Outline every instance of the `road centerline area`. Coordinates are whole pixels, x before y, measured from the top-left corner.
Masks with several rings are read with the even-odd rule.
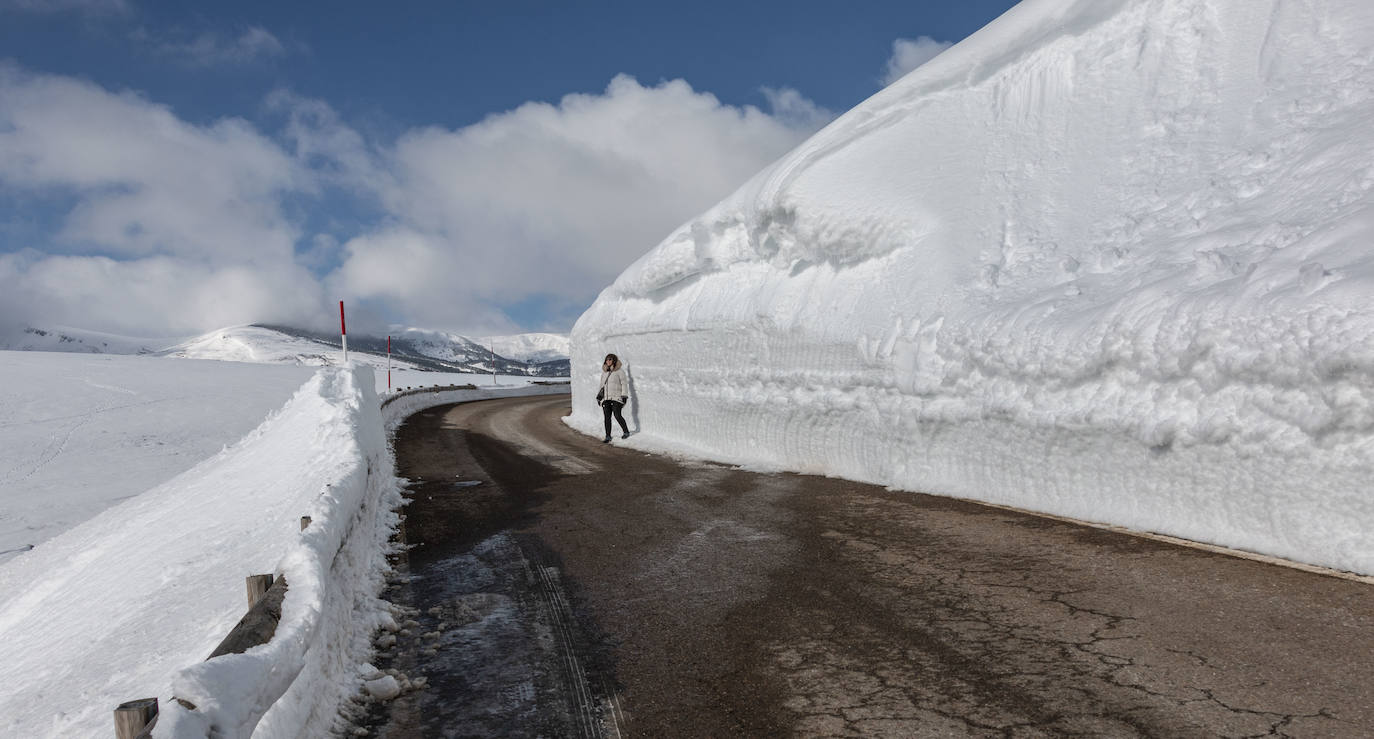
[[[577,434],[561,422],[569,399],[549,396],[487,401],[421,411],[396,432],[398,473],[410,480],[404,535],[410,546],[388,598],[413,612],[413,625],[379,656],[378,666],[425,678],[428,685],[375,708],[360,725],[375,737],[508,735],[587,736],[1371,736],[1374,727],[1374,589],[1368,585],[1003,509],[826,478],[751,472],[648,455]]]

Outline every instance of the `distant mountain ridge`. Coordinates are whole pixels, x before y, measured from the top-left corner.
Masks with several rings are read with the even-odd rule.
[[[18,335],[11,337],[0,336],[0,349],[27,351],[44,351],[81,353],[134,354],[154,354],[166,346],[169,340],[122,336],[66,327],[50,327],[46,328],[26,327]]]
[[[184,340],[135,338],[69,328],[27,328],[14,337],[0,337],[0,349],[92,353],[133,354],[230,361],[321,366],[341,361],[340,336],[287,326],[262,324],[224,328]],[[567,337],[554,334],[527,334],[493,337],[480,342],[458,334],[415,328],[397,328],[392,336],[391,366],[400,369],[487,374],[544,377],[566,377],[570,372]],[[386,366],[387,337],[352,334],[349,338],[350,358],[378,367]]]
[[[491,373],[494,369],[498,374],[546,377],[567,377],[571,368],[566,354],[541,361],[527,361],[492,352],[492,348],[462,335],[419,329],[397,329],[398,333],[391,336],[391,354],[393,361],[400,360],[425,370],[447,372]],[[276,325],[256,326],[285,335],[308,340],[336,351],[341,351],[341,340],[335,335]],[[349,334],[349,351],[386,357],[387,337]],[[502,340],[518,337],[496,337],[496,344],[502,347]]]

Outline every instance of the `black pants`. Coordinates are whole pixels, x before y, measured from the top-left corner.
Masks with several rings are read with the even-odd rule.
[[[622,409],[624,404],[618,401],[608,400],[603,403],[606,437],[609,438],[612,432],[612,414],[618,422],[622,430],[625,434],[629,433],[627,424],[622,415]]]

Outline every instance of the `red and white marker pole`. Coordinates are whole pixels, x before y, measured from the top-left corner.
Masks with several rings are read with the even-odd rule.
[[[388,334],[387,341],[387,371],[388,391],[390,392],[392,386],[391,373],[391,338]]]
[[[345,364],[348,360],[346,329],[344,306],[344,301],[340,300],[339,304],[341,331],[343,358]]]

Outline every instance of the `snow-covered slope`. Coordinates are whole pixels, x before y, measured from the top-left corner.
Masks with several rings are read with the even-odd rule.
[[[537,333],[474,338],[448,332],[397,327],[394,338],[417,353],[440,360],[463,363],[478,363],[489,362],[493,350],[497,357],[524,363],[535,364],[568,358],[568,337],[559,334]]]
[[[1135,527],[1366,573],[1374,573],[1374,507],[1364,485],[1374,471],[1374,67],[1374,5],[1364,0],[1027,0],[984,29],[848,113],[634,263],[581,318],[573,332],[574,426],[595,430],[596,369],[601,353],[615,350],[629,362],[644,440],[722,459],[832,474]]]
[[[109,354],[145,354],[154,353],[176,343],[176,339],[141,338],[110,334],[66,327],[53,327],[45,328],[25,327],[7,335],[0,335],[0,350],[66,352]]]
[[[125,499],[165,482],[233,443],[282,405],[311,374],[309,369],[206,362],[179,362],[143,357],[0,351],[0,518],[0,564],[11,559]]]
[[[491,350],[488,345],[455,333],[409,327],[393,327],[393,338],[397,343],[406,345],[414,353],[443,361],[463,364],[489,362],[491,357]]]
[[[560,387],[526,386],[402,395],[382,407],[368,367],[321,367],[279,410],[236,443],[180,475],[128,499],[0,567],[0,737],[92,737],[109,735],[112,708],[127,699],[158,696],[162,712],[153,736],[323,737],[331,735],[341,702],[357,693],[375,628],[391,618],[379,597],[394,509],[400,502],[386,435],[405,415],[430,405],[492,397],[561,392]],[[244,613],[243,577],[253,572],[285,575],[289,585],[272,641],[248,652],[203,661]],[[204,366],[221,375],[302,373],[296,368],[116,358],[105,361],[136,362],[184,375]],[[70,367],[88,357],[58,356]],[[302,531],[301,515],[313,519]]]
[[[248,736],[268,706],[294,686],[307,697],[279,711],[289,729],[265,732],[259,736],[325,736],[339,701],[351,692],[352,666],[367,654],[369,636],[381,605],[376,598],[385,564],[384,545],[395,518],[388,512],[399,501],[370,369],[329,368],[318,371],[282,409],[233,446],[184,473],[68,531],[0,569],[0,661],[7,686],[0,698],[0,735],[20,737],[99,736],[108,732],[112,706],[135,697],[160,696],[163,710],[157,736],[184,735],[168,730],[168,714],[179,713],[171,694],[195,702],[198,715],[216,720],[219,736]],[[289,588],[274,643],[246,654],[202,662],[243,614],[245,574],[274,572],[287,575]],[[236,685],[215,682],[227,669],[242,678]],[[303,514],[313,518],[305,532],[297,524]],[[308,721],[300,706],[320,708]],[[56,700],[68,690],[80,700]]]
[[[497,373],[509,375],[566,376],[566,367],[538,367],[540,363],[567,359],[566,338],[545,334],[531,334],[496,338],[497,355],[493,358],[490,345],[453,333],[414,328],[396,327],[393,334],[391,366],[395,371],[465,372],[481,374],[490,372],[495,359]],[[286,327],[249,325],[220,329],[177,345],[159,353],[166,356],[245,362],[298,364],[312,366],[336,365],[343,361],[337,337]],[[350,359],[383,370],[387,365],[385,337],[349,335]],[[559,338],[563,341],[561,355],[557,354]],[[515,354],[505,353],[508,345]]]
[[[493,337],[491,340],[497,354],[524,362],[533,363],[549,362],[561,359],[568,359],[570,349],[567,335],[544,333],[528,333],[515,335]]]
[[[160,354],[180,358],[275,364],[291,364],[305,366],[329,366],[342,364],[342,350],[304,337],[290,335],[270,328],[250,325],[231,327],[211,332],[169,348]],[[353,350],[350,354],[350,359],[375,368],[386,369],[386,357]],[[418,369],[413,365],[395,357],[391,365],[397,369]]]
[[[81,353],[142,354],[225,361],[312,366],[329,366],[343,362],[338,337],[284,326],[244,325],[223,328],[187,339],[164,339],[129,337],[71,328],[23,328],[0,336],[0,349]],[[533,333],[475,339],[453,333],[415,328],[393,327],[392,368],[399,370],[484,373],[492,371],[492,346],[496,349],[495,361],[497,373],[541,376],[566,375],[566,367],[548,365],[568,360],[568,337],[559,334]],[[350,357],[378,369],[386,367],[386,336],[350,336]]]

